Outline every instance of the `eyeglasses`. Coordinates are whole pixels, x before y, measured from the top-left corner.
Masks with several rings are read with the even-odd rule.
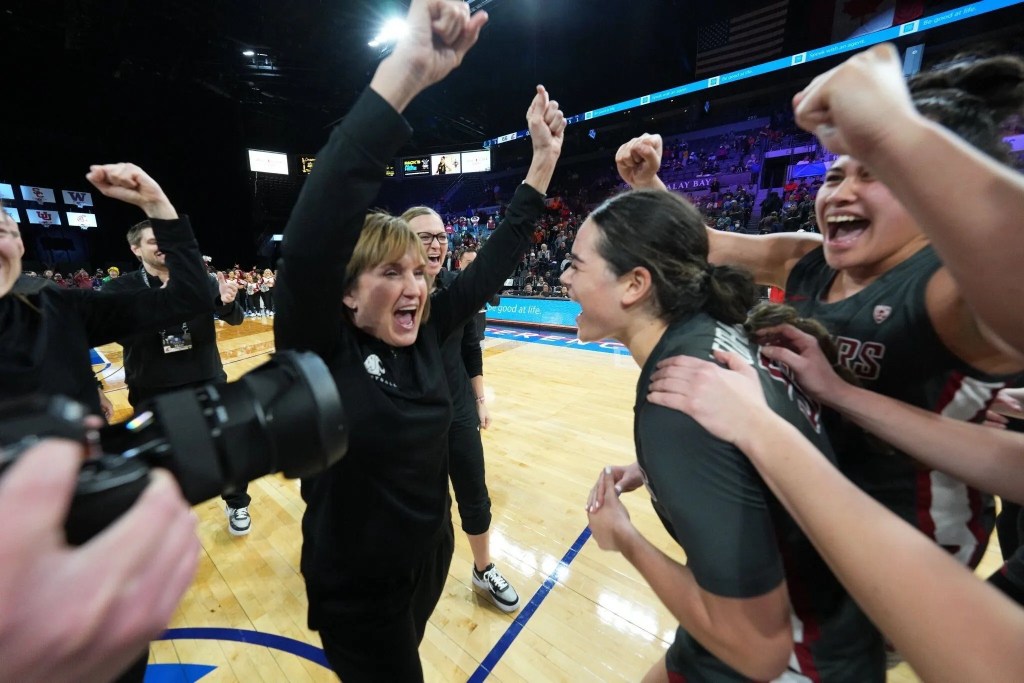
[[[417,234],[419,238],[425,247],[429,247],[434,240],[436,239],[439,245],[447,244],[448,240],[448,235],[445,233],[429,233],[423,232]]]

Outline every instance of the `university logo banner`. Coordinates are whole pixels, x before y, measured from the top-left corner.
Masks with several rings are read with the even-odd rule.
[[[17,223],[21,224],[20,214],[17,208],[5,206],[4,211]]]
[[[92,193],[84,192],[63,190],[62,192],[64,203],[67,205],[73,205],[79,208],[86,206],[93,206]]]
[[[56,211],[49,210],[27,209],[26,211],[30,223],[34,224],[51,225],[55,224],[60,225],[62,224],[59,213]]]
[[[14,200],[15,198],[12,185],[3,183],[0,183],[0,199]]]
[[[40,204],[49,203],[56,203],[54,191],[52,189],[34,186],[21,186],[21,190],[23,199],[36,202]]]
[[[97,227],[97,222],[96,215],[91,213],[87,213],[71,212],[67,212],[68,225],[81,227],[83,230],[91,227]]]

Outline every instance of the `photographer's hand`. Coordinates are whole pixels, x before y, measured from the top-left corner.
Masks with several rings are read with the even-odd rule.
[[[0,478],[0,513],[3,519],[19,521],[0,527],[0,657],[5,681],[110,681],[141,655],[149,641],[165,629],[182,594],[190,584],[196,568],[199,543],[195,533],[195,519],[169,473],[154,470],[151,483],[127,513],[81,548],[68,546],[63,527],[83,457],[82,445],[70,441],[48,440],[25,452]]]

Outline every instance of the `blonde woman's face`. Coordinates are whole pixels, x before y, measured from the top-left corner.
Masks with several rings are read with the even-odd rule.
[[[361,330],[393,347],[403,347],[415,344],[428,296],[427,268],[416,251],[410,250],[398,260],[382,264],[366,270],[357,277],[354,286],[343,298],[344,304],[351,310],[354,324]]]
[[[424,214],[413,218],[408,221],[409,226],[418,236],[423,243],[427,256],[427,274],[435,276],[440,272],[448,250],[447,235],[442,220],[435,214]],[[446,239],[443,243],[439,239]]]

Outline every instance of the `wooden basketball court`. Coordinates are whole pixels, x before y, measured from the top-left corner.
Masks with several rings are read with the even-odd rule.
[[[620,555],[601,551],[587,533],[584,504],[602,466],[633,462],[632,411],[638,368],[626,353],[605,352],[506,334],[486,340],[484,369],[493,424],[484,434],[488,482],[493,507],[492,558],[522,597],[520,610],[508,616],[474,593],[470,583],[471,554],[453,505],[456,548],[444,594],[432,617],[420,651],[427,681],[638,681],[669,646],[677,624],[640,577]],[[170,639],[152,644],[149,674],[158,680],[200,680],[204,683],[332,681],[337,677],[315,661],[320,638],[306,629],[306,599],[299,566],[302,503],[297,482],[270,475],[250,485],[252,533],[236,538],[228,534],[223,504],[219,498],[196,506],[203,549],[196,581],[184,597],[171,624]],[[227,374],[232,380],[263,363],[273,349],[272,319],[256,318],[234,327],[217,322],[219,346]],[[684,556],[661,526],[642,488],[623,497],[637,527],[666,553],[681,560]],[[130,415],[118,345],[100,348],[111,364],[100,372],[120,422]],[[1001,563],[994,537],[982,566],[985,575]],[[888,680],[903,683],[918,680],[904,664],[892,671]]]

